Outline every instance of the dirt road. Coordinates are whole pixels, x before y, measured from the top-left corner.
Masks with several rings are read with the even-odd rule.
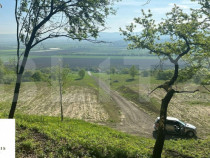
[[[111,95],[109,96],[116,102],[120,109],[121,113],[121,122],[116,125],[116,129],[117,129],[124,132],[132,134],[144,136],[148,137],[152,137],[153,128],[154,118],[150,118],[152,117],[146,113],[138,108],[135,104],[129,101],[120,95],[118,92],[111,90],[109,86],[104,82],[100,79],[96,77],[93,77],[101,88],[107,93]],[[89,72],[88,73],[91,77],[91,73]]]

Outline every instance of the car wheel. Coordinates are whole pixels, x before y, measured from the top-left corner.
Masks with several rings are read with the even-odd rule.
[[[187,137],[191,138],[194,137],[194,132],[190,131],[188,132],[187,133]]]

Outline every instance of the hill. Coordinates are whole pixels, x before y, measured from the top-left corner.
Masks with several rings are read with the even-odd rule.
[[[16,114],[16,157],[22,157],[26,158],[33,157],[49,157],[47,158],[55,157],[59,158],[60,157],[64,158],[71,157],[71,158],[78,157],[83,157],[87,158],[93,157],[108,158],[147,157],[151,157],[153,147],[155,140],[141,137],[133,136],[111,129],[107,127],[94,124],[79,120],[74,120],[66,118],[65,117],[64,122],[60,122],[60,118],[56,117],[38,116]],[[202,140],[193,140],[169,140],[165,142],[165,147],[163,153],[163,157],[183,157],[187,158],[192,157],[200,158],[208,157],[210,153],[209,149],[210,147],[210,139]],[[7,116],[1,112],[0,118],[4,118]]]

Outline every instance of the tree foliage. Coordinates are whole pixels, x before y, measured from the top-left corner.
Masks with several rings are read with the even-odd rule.
[[[78,74],[81,80],[82,79],[85,77],[85,71],[86,70],[82,69],[78,72]]]
[[[111,67],[110,69],[110,73],[113,74],[115,74],[117,70],[116,69],[115,67]]]
[[[137,68],[133,65],[129,70],[130,77],[131,76],[134,80],[135,76],[139,73],[138,72]]]
[[[38,44],[48,39],[60,37],[67,37],[72,39],[93,41],[92,38],[96,38],[101,30],[105,30],[105,21],[108,15],[114,13],[114,11],[111,7],[115,0],[16,0],[15,9],[15,14],[17,26],[17,61],[16,72],[17,76],[11,109],[10,108],[9,118],[13,118],[15,111],[18,99],[22,76],[25,68],[30,51]],[[20,46],[23,45],[23,52],[20,52]]]
[[[153,153],[153,157],[161,157],[161,153],[163,148],[165,136],[165,127],[167,112],[168,105],[174,93],[181,93],[181,91],[176,90],[172,87],[177,80],[179,73],[179,63],[180,59],[187,59],[189,66],[207,66],[210,54],[210,31],[209,0],[201,0],[199,4],[201,5],[201,9],[191,10],[191,13],[184,13],[182,9],[175,5],[170,12],[167,13],[165,19],[158,23],[152,18],[152,14],[149,9],[147,14],[143,9],[142,12],[142,18],[134,18],[134,23],[126,27],[126,31],[121,29],[122,34],[126,36],[125,40],[130,41],[129,48],[132,49],[148,49],[152,55],[154,54],[164,59],[168,59],[174,66],[174,70],[173,75],[170,80],[159,86],[151,92],[151,93],[158,88],[162,88],[166,91],[166,95],[162,100],[160,112],[160,121],[158,130],[158,134]],[[139,34],[135,33],[135,28],[140,25],[142,27],[142,31]],[[168,40],[163,40],[163,38],[168,38]]]

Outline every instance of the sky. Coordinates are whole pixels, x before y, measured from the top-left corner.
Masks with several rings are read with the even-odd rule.
[[[151,0],[149,4],[143,5],[148,1],[146,0],[122,0],[122,1],[115,4],[114,7],[117,11],[117,15],[110,15],[107,20],[107,25],[108,29],[104,31],[107,32],[119,32],[119,28],[125,28],[125,26],[131,24],[129,23],[133,22],[133,18],[142,16],[141,15],[141,9],[148,10],[149,8],[152,12],[157,22],[161,20],[164,16],[166,12],[169,12],[174,5],[174,3],[176,4],[186,12],[190,12],[189,8],[197,8],[198,6],[197,2],[192,2],[189,0]],[[0,0],[0,2],[3,6],[0,10],[0,34],[15,34],[16,32],[16,25],[14,13],[15,4],[15,0]]]

